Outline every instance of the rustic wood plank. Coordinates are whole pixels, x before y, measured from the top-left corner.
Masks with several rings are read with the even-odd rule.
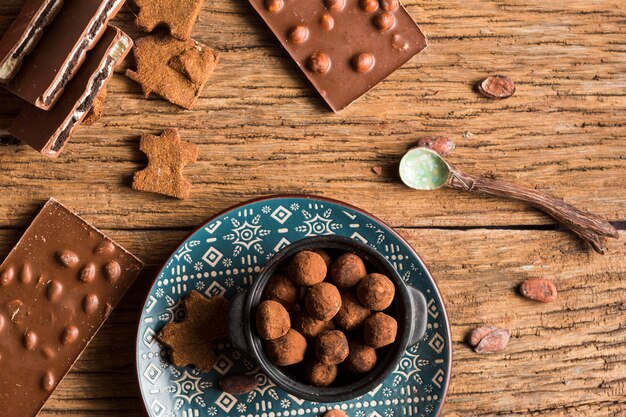
[[[0,204],[0,227],[25,226],[43,200],[53,195],[65,201],[74,200],[78,209],[102,226],[138,228],[191,227],[219,210],[257,195],[301,191],[325,195],[353,203],[382,217],[395,226],[551,225],[551,220],[519,204],[464,195],[447,191],[418,194],[399,185],[394,170],[400,156],[419,135],[447,134],[460,144],[452,160],[468,171],[513,181],[545,191],[616,221],[622,220],[626,211],[626,123],[626,34],[623,30],[626,8],[621,0],[587,0],[575,2],[458,0],[409,1],[404,4],[430,37],[431,46],[341,116],[331,114],[245,2],[206,2],[194,37],[222,51],[222,61],[195,111],[182,111],[158,99],[143,100],[138,86],[118,74],[112,82],[104,119],[94,127],[81,129],[64,155],[57,161],[45,161],[25,146],[0,147],[0,192],[11,197],[11,204]],[[130,190],[130,176],[145,163],[145,157],[137,150],[138,134],[179,126],[184,137],[200,146],[202,160],[186,170],[195,187],[192,198],[183,203]],[[504,72],[518,81],[518,94],[505,101],[489,101],[472,92],[473,83],[488,74]],[[0,95],[0,133],[18,109],[18,102],[3,91]],[[23,0],[4,0],[0,6],[0,29],[5,28]],[[127,7],[115,22],[134,35],[131,10]],[[374,166],[382,166],[382,176],[371,171]]]
[[[603,256],[582,251],[579,242],[564,233],[544,231],[486,230],[459,231],[428,229],[399,229],[400,233],[416,248],[435,277],[444,295],[452,327],[454,360],[451,388],[444,416],[506,416],[521,415],[562,416],[618,416],[626,412],[626,362],[626,328],[623,323],[626,312],[626,240],[612,244],[610,254]],[[89,417],[105,415],[143,416],[134,370],[134,341],[137,322],[143,299],[158,268],[187,231],[108,231],[111,236],[146,260],[149,267],[59,387],[41,415],[47,417],[66,415]],[[512,339],[505,353],[491,356],[478,356],[463,341],[470,330],[484,322],[511,328]],[[559,300],[545,305],[526,301],[516,294],[516,286],[528,277],[550,277],[559,288]],[[0,231],[0,254],[6,253],[17,238],[18,232]]]

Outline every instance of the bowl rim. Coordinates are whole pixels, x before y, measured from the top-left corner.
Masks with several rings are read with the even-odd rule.
[[[408,251],[416,258],[426,275],[432,283],[435,294],[441,302],[441,309],[444,319],[447,341],[451,345],[452,337],[449,316],[446,309],[444,299],[437,283],[419,254],[415,250],[396,230],[376,216],[349,203],[315,194],[283,193],[285,194],[266,195],[250,199],[225,208],[212,215],[181,239],[179,243],[165,258],[145,293],[141,311],[136,320],[135,351],[135,377],[141,396],[141,400],[144,405],[143,410],[145,415],[149,416],[148,410],[149,406],[146,402],[146,398],[141,380],[141,371],[137,353],[142,336],[139,331],[142,323],[143,310],[149,299],[151,291],[159,276],[164,270],[170,258],[175,254],[182,244],[204,228],[208,224],[227,213],[248,205],[271,200],[292,198],[327,202],[348,208],[375,221],[382,226],[392,235],[406,246]],[[450,345],[447,357],[447,364],[444,383],[445,385],[436,417],[441,417],[449,391],[453,358],[453,353]]]
[[[248,352],[271,380],[278,386],[288,393],[302,399],[325,403],[333,403],[352,400],[369,392],[387,379],[405,354],[415,327],[411,297],[407,285],[389,261],[378,251],[352,238],[336,235],[306,237],[288,245],[273,256],[258,274],[254,283],[246,295],[244,306],[244,331]],[[333,250],[355,253],[376,268],[377,272],[388,276],[393,282],[396,289],[396,296],[394,301],[396,313],[395,318],[398,322],[398,337],[384,357],[373,370],[349,384],[333,387],[316,387],[292,377],[280,367],[272,364],[263,348],[264,343],[255,330],[255,314],[259,304],[263,301],[262,294],[267,281],[298,251]]]

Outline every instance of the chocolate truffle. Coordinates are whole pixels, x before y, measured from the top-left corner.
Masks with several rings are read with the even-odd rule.
[[[332,262],[333,262],[331,257],[328,253],[328,252],[322,249],[317,249],[319,250],[315,250],[315,253],[319,254],[324,260],[327,267],[327,270],[330,270]]]
[[[348,417],[347,413],[345,411],[338,409],[334,409],[326,412],[323,417]]]
[[[356,286],[367,274],[366,266],[360,257],[351,253],[347,253],[342,255],[332,263],[330,275],[335,285],[341,290],[347,290]]]
[[[374,311],[382,311],[389,307],[393,302],[395,295],[395,289],[394,285],[389,278],[381,274],[374,273],[365,277],[359,284],[357,288],[357,292],[358,298],[362,305]]]
[[[357,373],[366,373],[371,371],[375,366],[377,362],[377,355],[376,351],[373,347],[367,346],[355,341],[349,343],[350,352],[345,362],[346,368],[351,371]]]
[[[271,340],[279,338],[285,335],[290,328],[291,322],[289,314],[282,304],[272,300],[268,300],[261,303],[257,309],[256,318],[256,323],[257,331],[260,337],[266,340]]]
[[[304,286],[312,286],[321,283],[325,278],[327,274],[327,268],[324,259],[317,253],[309,251],[302,251],[295,255],[288,266],[289,277],[297,284]]]
[[[336,365],[328,365],[318,362],[314,362],[308,366],[305,370],[305,376],[309,382],[315,386],[322,387],[326,387],[332,384],[336,379],[338,370]]]
[[[323,321],[317,320],[311,317],[305,312],[300,311],[294,314],[292,322],[293,324],[293,328],[299,332],[306,337],[314,338],[320,335],[323,331],[335,329],[335,325],[333,321]]]
[[[397,333],[397,322],[393,317],[381,312],[377,312],[372,315],[365,321],[364,328],[364,334],[365,344],[374,348],[380,348],[391,344],[395,342]]]
[[[286,309],[290,309],[300,300],[301,294],[301,288],[292,281],[285,275],[281,274],[277,274],[270,278],[265,287],[263,293],[263,298],[278,302],[283,305]]]
[[[285,335],[277,339],[267,342],[266,347],[266,352],[271,362],[279,366],[287,366],[296,364],[302,362],[304,359],[307,347],[306,339],[294,329],[289,329]]]
[[[316,354],[318,358],[323,364],[330,365],[336,365],[344,361],[349,354],[349,345],[346,337],[343,332],[336,330],[331,330],[323,333],[319,336],[316,342]]]
[[[341,298],[339,290],[333,285],[326,282],[322,282],[310,288],[305,297],[305,306],[307,312],[312,318],[323,321],[329,321],[337,314],[341,307]]]
[[[351,331],[359,327],[370,315],[370,310],[362,306],[355,295],[351,293],[346,293],[340,296],[342,303],[341,308],[334,319],[339,326],[349,331]]]

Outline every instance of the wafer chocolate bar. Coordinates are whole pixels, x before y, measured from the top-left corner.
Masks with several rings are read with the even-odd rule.
[[[0,267],[0,404],[2,417],[35,417],[39,411],[141,271],[142,262],[52,198],[46,204]]]
[[[109,27],[100,41],[90,53],[87,61],[81,68],[77,74],[68,84],[63,95],[51,111],[45,111],[29,104],[25,105],[13,122],[8,132],[46,156],[57,157],[65,146],[75,130],[86,116],[100,92],[104,89],[114,72],[114,68],[120,63],[132,48],[133,43],[130,37],[120,30],[114,27]]]
[[[105,31],[109,20],[116,15],[125,0],[65,0],[60,13],[46,29],[44,35],[32,52],[24,61],[21,69],[7,86],[8,90],[31,104],[44,110],[49,110],[60,97],[64,89],[76,73],[84,61],[88,51],[93,48]]]
[[[249,0],[252,5],[323,98],[335,112],[340,111],[371,89],[427,46],[425,36],[398,0],[316,0],[300,1],[278,0]]]
[[[64,0],[27,0],[17,18],[9,27],[0,40],[0,83],[5,83],[11,80],[20,68],[23,60],[33,49],[41,38],[44,29],[55,17],[61,8]]]

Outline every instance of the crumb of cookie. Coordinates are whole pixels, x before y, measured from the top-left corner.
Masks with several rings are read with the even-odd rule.
[[[341,295],[342,304],[340,309],[334,319],[339,326],[349,331],[355,330],[362,325],[364,321],[370,316],[370,310],[362,306],[355,295],[351,293],[346,293]]]
[[[283,336],[287,333],[291,325],[290,317],[289,314],[283,305],[273,300],[266,300],[258,306],[256,316],[256,325],[257,331],[260,337],[266,340],[273,340]]]
[[[315,351],[318,359],[323,363],[327,365],[336,365],[341,363],[349,356],[349,345],[346,337],[344,333],[338,330],[331,330],[323,333],[319,336],[316,342]]]
[[[345,253],[335,260],[332,265],[330,274],[335,285],[341,290],[347,290],[356,286],[367,274],[366,266],[360,257],[352,253]]]
[[[168,28],[171,35],[184,41],[190,37],[194,25],[201,11],[204,0],[135,0],[135,4],[139,7],[139,13],[137,14],[136,23],[140,30],[147,32],[151,32],[158,26],[163,24]]]
[[[340,311],[342,301],[340,293],[334,285],[326,282],[322,282],[310,288],[305,296],[305,306],[307,312],[312,318],[323,321],[329,321]]]
[[[375,366],[377,362],[377,354],[374,348],[352,340],[349,345],[350,352],[345,361],[346,368],[351,371],[357,373],[366,373],[371,371]]]
[[[314,338],[318,336],[323,332],[327,330],[335,330],[335,324],[332,320],[328,321],[321,321],[313,318],[303,311],[299,311],[294,314],[292,322],[293,324],[293,328],[306,337]]]
[[[313,362],[304,369],[305,377],[309,382],[315,386],[322,387],[326,387],[332,384],[335,380],[337,376],[338,370],[337,365],[327,365],[320,362]]]
[[[284,274],[276,274],[269,279],[263,291],[263,298],[276,301],[280,303],[287,309],[292,308],[300,300],[301,294],[301,288],[297,285]]]
[[[289,329],[285,335],[277,339],[267,342],[266,347],[266,352],[271,362],[280,366],[288,366],[303,362],[307,348],[307,343],[305,337],[293,329]]]
[[[381,312],[377,312],[372,315],[365,321],[364,328],[364,334],[365,344],[374,348],[380,348],[391,344],[395,342],[397,333],[397,322],[393,317]]]
[[[158,339],[168,348],[172,363],[177,366],[194,365],[205,372],[210,371],[218,357],[215,351],[215,341],[225,337],[228,331],[225,318],[231,305],[225,298],[218,296],[208,299],[197,292],[193,291],[183,299],[182,305],[186,312],[184,320],[178,323],[172,322],[167,324],[158,335]]]
[[[102,118],[104,104],[106,100],[107,96],[107,90],[105,86],[100,92],[95,99],[92,107],[83,121],[82,124],[87,126],[91,126],[98,122]]]
[[[161,136],[143,135],[140,141],[140,150],[149,157],[148,166],[143,170],[135,173],[132,187],[136,190],[158,193],[181,199],[185,199],[189,197],[191,190],[191,183],[183,176],[182,171],[187,164],[196,162],[198,155],[198,149],[196,145],[182,141],[177,129],[167,129]]]
[[[137,63],[137,71],[127,70],[126,76],[140,84],[146,97],[154,93],[175,104],[187,109],[191,109],[197,100],[204,86],[215,69],[219,60],[218,53],[205,45],[190,39],[185,41],[178,40],[166,35],[151,35],[139,39],[135,42],[134,53]]]
[[[382,311],[389,307],[393,302],[395,295],[395,289],[394,285],[390,279],[384,275],[376,273],[373,273],[362,279],[357,288],[357,294],[359,300],[363,306],[375,311]]]
[[[327,272],[326,263],[321,255],[317,253],[309,251],[303,251],[296,254],[289,263],[288,272],[291,279],[297,284],[304,286],[312,286],[320,283],[325,279]]]

